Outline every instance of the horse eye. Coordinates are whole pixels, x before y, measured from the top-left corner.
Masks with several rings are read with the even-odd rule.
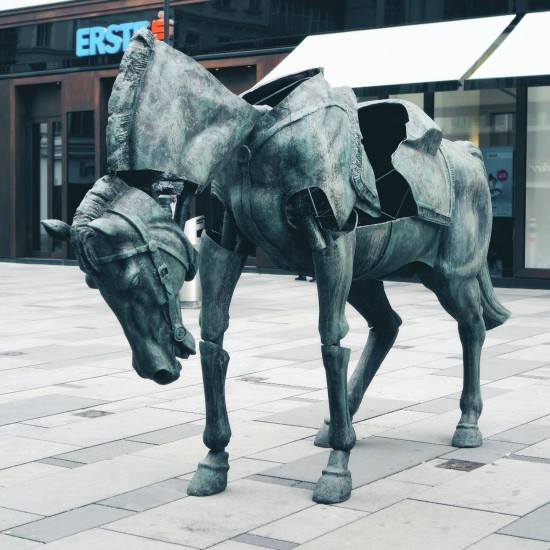
[[[123,278],[123,282],[122,284],[123,290],[128,291],[134,290],[134,289],[140,285],[141,281],[140,274],[138,273],[134,273],[130,275]]]

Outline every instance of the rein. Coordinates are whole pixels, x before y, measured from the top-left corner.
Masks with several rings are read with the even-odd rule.
[[[158,275],[163,286],[168,307],[169,320],[172,326],[172,330],[173,336],[176,342],[182,342],[185,338],[186,330],[181,321],[181,311],[179,304],[178,296],[174,291],[168,267],[163,261],[159,251],[162,250],[175,258],[187,269],[188,267],[188,262],[178,251],[171,247],[152,239],[148,230],[141,220],[123,212],[113,209],[108,209],[105,211],[120,216],[135,228],[144,242],[141,246],[131,248],[116,254],[102,257],[97,259],[98,264],[105,264],[132,257],[139,254],[149,253]]]

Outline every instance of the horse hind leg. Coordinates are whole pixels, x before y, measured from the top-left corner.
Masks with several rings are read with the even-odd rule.
[[[352,282],[347,302],[356,309],[367,322],[370,328],[367,342],[357,365],[348,383],[348,404],[351,418],[358,410],[364,395],[380,366],[395,342],[402,321],[398,314],[392,309],[384,290],[383,282],[378,280],[362,280]],[[331,420],[327,418],[316,436],[315,445],[322,447],[330,447],[328,433]]]
[[[474,277],[466,279],[459,278],[449,279],[435,279],[421,274],[422,282],[435,293],[444,309],[457,321],[459,334],[463,351],[463,387],[460,400],[461,416],[452,440],[452,445],[459,448],[476,447],[482,445],[482,436],[477,424],[483,408],[480,385],[480,363],[482,347],[485,339],[486,330],[481,303],[480,287],[478,280]]]

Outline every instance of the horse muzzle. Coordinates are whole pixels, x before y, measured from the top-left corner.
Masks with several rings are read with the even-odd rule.
[[[152,380],[158,384],[163,385],[169,384],[177,380],[180,376],[181,366],[179,362],[174,358],[173,362],[166,366],[161,366],[145,369],[133,358],[132,365],[134,369],[140,377]]]

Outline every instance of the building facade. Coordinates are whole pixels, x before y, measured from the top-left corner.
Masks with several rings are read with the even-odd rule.
[[[68,245],[48,239],[38,221],[45,218],[59,218],[71,223],[76,208],[96,179],[106,172],[105,134],[108,102],[122,54],[134,30],[144,25],[158,30],[162,1],[136,0],[75,0],[63,3],[0,12],[0,220],[0,259],[69,260],[73,255]],[[368,82],[355,90],[360,100],[396,97],[414,101],[436,120],[449,140],[466,139],[476,142],[484,153],[493,202],[493,231],[488,259],[493,277],[505,284],[546,286],[550,284],[550,217],[545,214],[550,202],[550,75],[540,75],[535,79],[491,79],[451,90],[442,85],[369,87]],[[549,0],[500,0],[481,2],[474,0],[350,0],[338,2],[327,0],[170,0],[170,17],[173,21],[171,45],[198,60],[236,94],[246,90],[270,73],[308,36],[505,15],[513,15],[508,33],[526,14],[550,11]],[[194,211],[214,217],[208,195],[198,198]],[[260,249],[253,261],[258,268],[272,267]]]

